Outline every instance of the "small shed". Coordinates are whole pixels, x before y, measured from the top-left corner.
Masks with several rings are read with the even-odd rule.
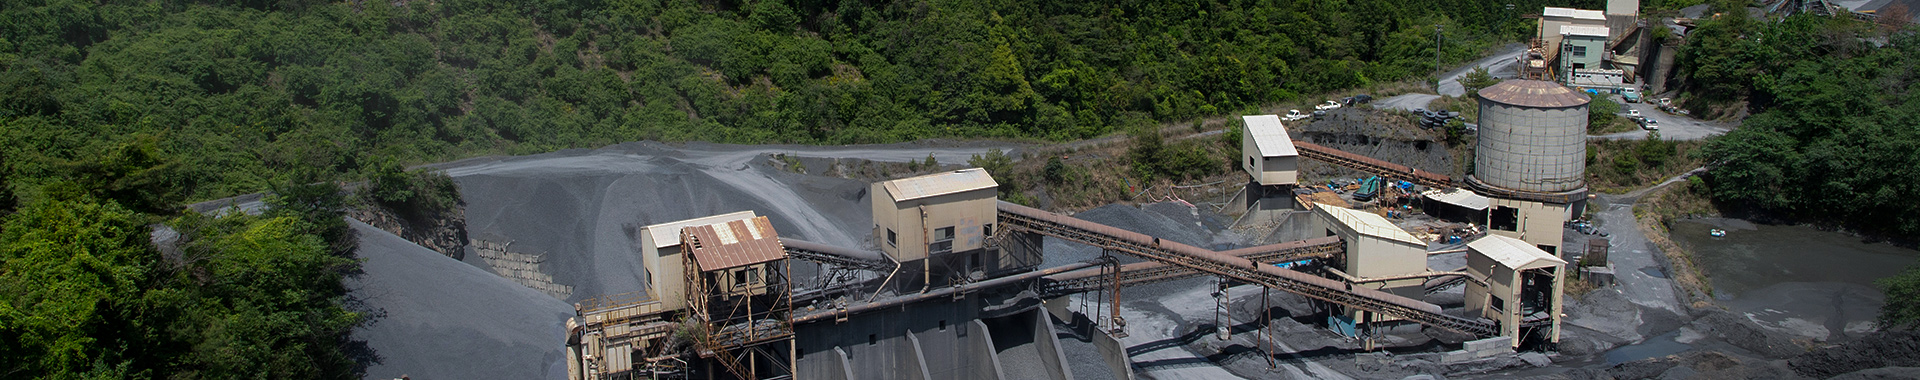
[[[648,291],[653,298],[661,301],[663,310],[676,311],[685,309],[685,281],[681,254],[686,251],[682,247],[681,233],[684,228],[689,227],[751,219],[757,217],[751,210],[656,224],[642,227],[640,235],[643,264],[648,275]]]
[[[1425,201],[1422,205],[1422,209],[1429,215],[1446,220],[1477,225],[1485,225],[1487,221],[1487,211],[1491,206],[1491,199],[1468,190],[1457,188],[1449,189],[1432,189],[1421,193]]]
[[[1564,273],[1567,262],[1520,239],[1498,235],[1489,235],[1468,243],[1467,271],[1472,280],[1468,282],[1465,297],[1466,310],[1498,322],[1501,328],[1501,335],[1513,337],[1516,348],[1526,337],[1520,336],[1522,321],[1551,320],[1549,328],[1542,332],[1549,341],[1558,343]]]
[[[1298,153],[1288,133],[1277,115],[1250,115],[1243,117],[1244,124],[1243,139],[1243,168],[1255,182],[1263,186],[1292,185],[1297,183]]]
[[[783,262],[787,256],[776,232],[767,217],[755,217],[683,228],[681,233],[683,245],[691,245],[691,259],[684,262],[686,273],[700,273],[703,277],[698,285],[708,294],[728,296],[750,296],[766,294],[784,273]]]

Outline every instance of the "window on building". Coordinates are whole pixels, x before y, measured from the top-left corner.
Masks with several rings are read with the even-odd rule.
[[[1572,63],[1572,68],[1575,70],[1582,70],[1586,69],[1586,65],[1583,63]],[[1586,75],[1576,75],[1576,77],[1584,78],[1589,77]]]
[[[748,268],[747,281],[750,284],[757,284],[761,283],[762,279],[760,268]]]
[[[1557,246],[1551,245],[1538,245],[1536,246],[1549,254],[1558,257],[1557,250]]]
[[[1247,162],[1247,166],[1249,170],[1256,168],[1255,163],[1255,159],[1252,157],[1248,157]]]
[[[993,236],[993,224],[990,223],[983,226],[983,235],[988,236]]]
[[[1499,297],[1489,294],[1489,306],[1493,311],[1498,312],[1504,312],[1505,305],[1505,301]]]
[[[886,232],[887,242],[890,247],[897,247],[897,236],[895,231],[889,228]]]
[[[1496,230],[1509,231],[1517,231],[1518,222],[1517,209],[1504,206],[1497,206],[1492,211],[1489,218],[1489,227]]]
[[[733,272],[734,277],[733,284],[736,287],[747,283],[748,279],[748,274],[746,270],[737,270]]]
[[[945,331],[947,328],[947,321],[945,320],[939,320],[938,325],[938,329],[941,331]]]
[[[1571,50],[1574,57],[1586,57],[1587,53],[1587,47],[1580,45],[1574,45]]]
[[[929,245],[929,253],[950,253],[952,250],[952,243],[954,236],[954,227],[949,226],[935,229],[932,236],[932,241]]]

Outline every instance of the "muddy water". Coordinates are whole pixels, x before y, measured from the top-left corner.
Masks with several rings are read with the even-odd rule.
[[[1872,284],[1874,280],[1894,275],[1920,261],[1920,252],[1882,244],[1863,243],[1857,237],[1800,226],[1757,225],[1738,220],[1702,219],[1674,223],[1671,238],[1693,254],[1707,277],[1717,303],[1773,329],[1823,341],[1845,341],[1868,331],[1885,297]],[[1725,237],[1711,237],[1708,232],[1714,228],[1727,230]]]

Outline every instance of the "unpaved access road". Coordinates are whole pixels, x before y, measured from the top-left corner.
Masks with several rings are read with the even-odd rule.
[[[1493,54],[1480,60],[1447,73],[1439,83],[1437,94],[1415,93],[1400,95],[1378,100],[1374,104],[1375,108],[1388,109],[1396,109],[1409,111],[1427,107],[1431,101],[1442,96],[1465,96],[1465,89],[1459,80],[1476,68],[1483,67],[1487,68],[1490,74],[1498,78],[1512,78],[1518,76],[1517,59],[1525,50],[1525,45],[1516,43],[1502,47]]]

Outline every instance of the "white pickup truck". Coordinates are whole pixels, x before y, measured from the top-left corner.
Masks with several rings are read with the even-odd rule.
[[[1341,108],[1342,106],[1339,102],[1333,101],[1327,101],[1320,105],[1315,106],[1315,109],[1324,111],[1327,110],[1331,110]]]
[[[1307,113],[1304,113],[1297,109],[1293,109],[1281,118],[1284,121],[1294,121],[1303,120],[1311,117],[1311,115]]]

